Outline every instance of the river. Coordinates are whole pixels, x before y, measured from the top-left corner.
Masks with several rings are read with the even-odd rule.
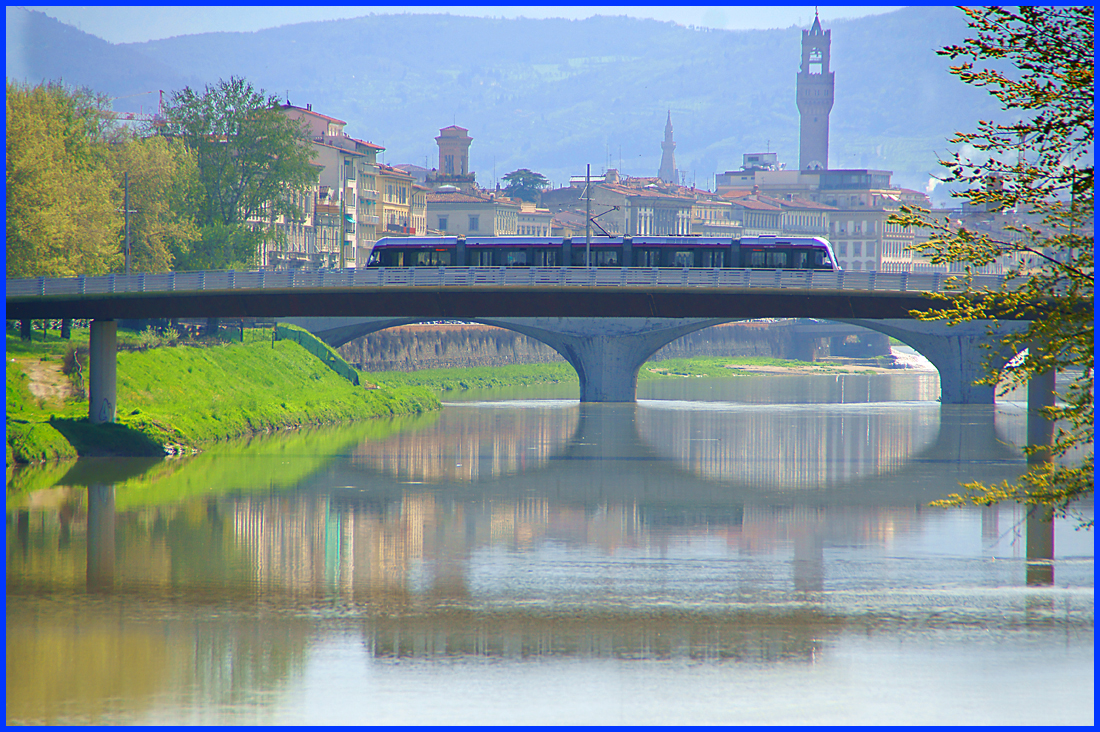
[[[7,508],[7,722],[31,724],[1093,724],[1094,537],[1072,518],[1056,520],[1053,581],[1030,582],[1019,506],[939,510],[926,505],[969,479],[1010,480],[1024,471],[1025,401],[1010,395],[995,406],[940,406],[934,370],[872,375],[812,375],[642,381],[637,405],[579,405],[575,385],[446,395],[442,413],[244,441],[181,460],[92,460],[19,474]]]

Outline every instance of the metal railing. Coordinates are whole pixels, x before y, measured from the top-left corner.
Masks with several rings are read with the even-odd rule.
[[[896,273],[857,271],[668,268],[635,268],[445,267],[369,268],[336,270],[330,269],[277,272],[200,271],[151,274],[84,276],[66,278],[7,279],[7,299],[36,296],[120,294],[150,292],[179,292],[303,288],[391,287],[461,287],[466,286],[684,288],[838,290],[888,292],[947,292],[961,289],[949,282],[951,275],[940,273]],[[971,285],[977,289],[997,290],[1005,279],[999,275],[977,275]]]

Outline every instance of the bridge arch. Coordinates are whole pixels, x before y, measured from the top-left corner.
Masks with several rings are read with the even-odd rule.
[[[488,317],[463,320],[502,328],[523,334],[550,346],[575,368],[580,381],[580,401],[585,402],[635,402],[639,368],[659,349],[685,335],[714,326],[738,321],[742,318],[603,318],[581,317],[511,318]],[[936,366],[940,376],[941,404],[994,404],[996,388],[973,383],[985,375],[984,360],[988,351],[993,348],[995,360],[1003,364],[1015,356],[1001,345],[999,334],[990,335],[987,322],[975,322],[949,326],[941,321],[846,319],[829,319],[861,327],[893,337],[911,346]],[[380,330],[438,319],[429,317],[346,317],[342,318],[295,318],[285,320],[305,328],[335,347]],[[1023,329],[1027,323],[1001,323],[1000,328]]]

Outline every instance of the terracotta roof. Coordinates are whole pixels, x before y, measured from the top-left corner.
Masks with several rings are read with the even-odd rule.
[[[362,153],[354,150],[323,142],[312,140],[312,144],[332,149],[339,150],[340,152],[355,156],[366,156],[366,153]]]
[[[620,184],[605,183],[601,183],[597,186],[629,197],[632,197],[667,199],[686,202],[694,199],[684,196],[667,193],[664,193],[656,189],[644,188],[635,188],[624,186]]]
[[[382,173],[402,178],[407,178],[412,179],[412,175],[406,171],[380,163],[376,163],[380,173]]]
[[[761,194],[757,194],[756,199],[763,202],[783,208],[810,209],[819,210],[839,210],[836,207],[799,198],[795,198],[792,200],[781,199]]]
[[[734,204],[750,210],[763,211],[782,211],[781,207],[749,198],[745,198],[731,202]]]
[[[446,192],[444,193],[434,192],[428,194],[428,201],[436,203],[450,202],[459,203],[496,203],[485,197],[477,196],[459,192]]]
[[[384,150],[385,148],[370,142],[365,141],[345,135],[347,138],[356,143],[378,150]]]
[[[312,110],[289,104],[284,105],[280,105],[280,109],[288,110],[293,109],[325,120],[343,125],[347,124],[345,121],[325,115],[319,113]]]

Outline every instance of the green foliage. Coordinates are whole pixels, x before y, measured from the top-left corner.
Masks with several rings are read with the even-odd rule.
[[[122,261],[118,235],[121,219],[113,198],[115,186],[106,161],[106,138],[113,132],[98,113],[103,100],[86,91],[72,90],[58,83],[30,86],[8,81],[6,89],[6,253],[8,277],[55,276],[74,276],[78,274],[102,274],[115,270]]]
[[[717,377],[721,378],[753,375],[748,372],[740,371],[735,367],[742,366],[773,367],[809,371],[816,373],[849,373],[846,369],[839,368],[828,364],[764,357],[694,357],[668,359],[644,364],[639,373],[639,380],[646,380],[694,376]]]
[[[1017,352],[1027,347],[1028,357],[1002,374],[993,360],[982,383],[994,385],[1005,376],[1008,390],[1024,385],[1032,375],[1057,371],[1078,372],[1062,404],[1045,410],[1045,417],[1058,424],[1052,447],[1028,446],[1029,455],[1048,451],[1054,461],[1033,467],[1017,484],[966,484],[966,495],[954,494],[936,505],[990,505],[1005,500],[1049,507],[1056,515],[1064,515],[1071,503],[1093,493],[1093,475],[1094,261],[1093,210],[1094,62],[1093,7],[1021,7],[1016,10],[987,7],[963,10],[975,35],[938,53],[963,62],[950,68],[964,83],[988,89],[1005,109],[1016,112],[1015,121],[1005,124],[979,120],[976,132],[957,132],[951,142],[965,146],[942,163],[949,171],[944,180],[969,186],[955,195],[988,210],[1014,209],[1037,219],[1039,224],[1005,227],[1015,234],[1010,242],[933,219],[927,210],[905,208],[891,223],[930,229],[929,241],[916,247],[934,263],[963,263],[965,274],[960,279],[965,288],[956,296],[938,296],[944,306],[922,317],[956,323],[999,316],[1019,316],[1031,321],[1028,330],[1003,337],[1003,345]],[[1004,286],[997,292],[976,292],[968,286],[972,272],[1000,258],[1007,258],[1012,264]],[[1083,464],[1070,466],[1056,463],[1080,446],[1090,448]],[[1007,61],[1012,71],[1002,71]]]
[[[506,195],[530,202],[535,202],[540,192],[551,185],[549,180],[542,174],[523,168],[504,175],[503,180],[508,184],[505,190]]]
[[[256,218],[267,220],[282,215],[297,217],[301,214],[284,194],[287,189],[303,190],[316,181],[317,175],[311,163],[312,147],[304,126],[278,111],[278,98],[265,94],[240,77],[233,76],[199,92],[187,87],[174,93],[165,112],[167,119],[166,134],[180,136],[196,157],[201,193],[197,206],[197,219],[204,228],[218,223],[230,228]]]
[[[556,383],[576,383],[578,379],[576,372],[568,363],[557,362],[538,364],[522,364],[491,367],[428,369],[412,372],[374,372],[369,377],[381,386],[392,386],[402,385],[423,387],[437,391],[452,391],[457,390]]]
[[[229,224],[219,221],[213,221],[201,228],[199,232],[199,240],[193,243],[188,251],[180,255],[176,262],[176,270],[251,269],[255,264],[259,248],[264,239],[263,233],[251,229],[243,224]]]
[[[131,272],[166,272],[172,270],[177,259],[186,256],[194,243],[200,240],[200,233],[193,219],[191,205],[197,195],[198,171],[195,155],[180,141],[157,136],[144,139],[130,137],[124,144],[111,145],[108,165],[115,179],[117,208],[122,208],[125,200],[125,175],[129,173],[129,196],[131,239]]]
[[[439,400],[420,387],[396,385],[371,390],[351,385],[295,343],[283,340],[273,345],[267,340],[259,342],[154,348],[118,353],[118,425],[92,425],[86,420],[87,402],[72,401],[48,414],[27,388],[27,378],[17,363],[7,363],[7,392],[8,444],[17,461],[41,460],[78,454],[163,454],[163,445],[195,447],[238,436],[325,423],[337,423],[398,414],[417,414],[439,408]],[[49,343],[39,345],[47,351],[55,346]]]

